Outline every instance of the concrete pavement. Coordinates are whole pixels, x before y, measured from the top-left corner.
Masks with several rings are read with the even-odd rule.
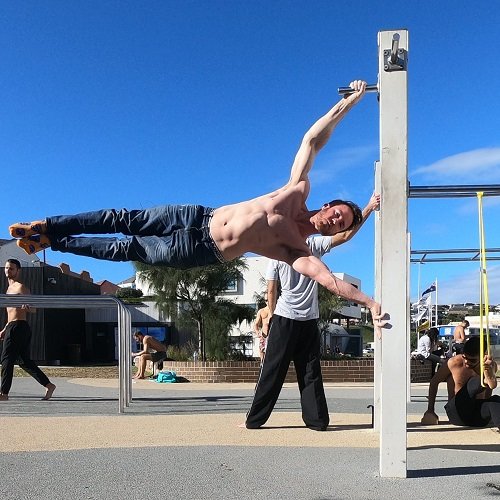
[[[134,401],[125,415],[118,415],[117,381],[98,379],[53,379],[58,387],[51,402],[40,401],[43,390],[31,378],[15,378],[10,401],[0,403],[0,422],[2,433],[0,460],[1,489],[3,498],[92,499],[136,498],[309,499],[377,499],[403,495],[421,498],[446,499],[459,487],[460,495],[475,498],[500,496],[500,435],[489,429],[458,428],[448,424],[443,408],[445,392],[439,394],[438,412],[444,422],[437,427],[420,427],[419,420],[425,408],[426,385],[412,385],[413,402],[408,405],[408,479],[390,479],[378,477],[378,436],[371,428],[372,387],[368,384],[326,384],[326,392],[331,415],[331,425],[326,432],[314,432],[303,427],[297,388],[291,383],[284,387],[275,411],[265,428],[252,431],[239,427],[252,400],[252,384],[159,384],[147,380],[133,383]]]

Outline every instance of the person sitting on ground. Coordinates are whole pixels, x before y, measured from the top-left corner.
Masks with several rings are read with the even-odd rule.
[[[148,360],[156,363],[164,360],[168,357],[166,352],[167,348],[165,344],[148,335],[144,335],[141,331],[137,331],[133,334],[135,340],[143,346],[142,350],[138,352],[132,353],[132,357],[139,357],[139,362],[138,371],[133,378],[136,379],[144,379],[147,362]],[[156,352],[149,352],[153,350]]]
[[[362,211],[354,203],[337,199],[325,204],[318,210],[309,210],[306,204],[310,189],[309,173],[318,153],[328,141],[334,129],[351,108],[360,101],[366,91],[366,82],[358,80],[351,83],[354,92],[342,99],[306,132],[293,163],[289,180],[283,187],[257,198],[214,209],[197,205],[169,205],[143,210],[103,210],[79,214],[48,217],[42,221],[12,224],[9,228],[10,234],[18,239],[18,245],[30,254],[49,247],[54,250],[113,261],[137,261],[152,265],[162,265],[184,269],[230,261],[246,253],[251,252],[287,263],[296,271],[318,282],[334,294],[368,307],[371,311],[377,333],[385,323],[380,305],[353,286],[335,277],[321,261],[313,255],[306,242],[307,236],[318,233],[328,237],[353,228],[362,222]],[[127,234],[125,239],[94,237],[74,237],[84,234]]]
[[[464,318],[459,325],[458,324],[454,330],[453,337],[453,349],[456,354],[462,354],[464,345],[466,339],[465,334],[465,328],[469,328],[469,322]]]
[[[439,419],[435,412],[435,402],[439,384],[443,382],[447,382],[448,394],[448,403],[444,406],[450,423],[459,426],[484,427],[492,425],[500,431],[500,396],[491,394],[497,386],[496,372],[498,367],[491,355],[484,355],[484,373],[483,380],[485,387],[481,386],[480,371],[480,337],[473,337],[465,342],[463,354],[452,357],[434,376],[429,384],[428,407],[421,421],[425,425],[435,425],[439,423]]]

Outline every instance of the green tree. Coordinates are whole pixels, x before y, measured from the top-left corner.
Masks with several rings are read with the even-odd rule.
[[[326,343],[326,333],[330,324],[331,324],[333,320],[339,317],[339,312],[346,302],[343,298],[333,294],[321,285],[318,285],[318,293],[319,315],[318,326],[323,338],[323,347]]]
[[[246,265],[242,259],[236,259],[222,264],[184,270],[135,263],[136,269],[141,273],[141,278],[149,282],[155,294],[155,300],[160,310],[171,318],[180,326],[191,326],[195,323],[198,333],[199,351],[202,361],[207,360],[207,347],[209,350],[208,354],[211,359],[221,359],[228,352],[229,341],[228,334],[232,325],[245,319],[250,321],[256,313],[252,307],[237,304],[219,296],[240,279],[242,270],[246,269]]]

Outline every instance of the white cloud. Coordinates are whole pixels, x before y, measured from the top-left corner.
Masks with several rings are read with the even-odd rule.
[[[475,183],[479,182],[483,184],[500,182],[500,148],[496,147],[490,148],[483,148],[456,154],[442,159],[429,165],[419,167],[412,172],[412,175],[418,175],[435,180],[452,180],[454,184],[466,182]]]
[[[440,304],[447,304],[471,302],[479,303],[479,272],[478,269],[449,279],[443,280],[438,282],[439,290],[439,294],[438,298]],[[500,304],[500,266],[495,266],[487,267],[487,272],[489,296],[489,301],[490,305],[495,305]]]
[[[353,170],[362,169],[363,175],[366,174],[366,167],[373,168],[373,164],[378,156],[378,145],[367,145],[334,150],[330,153],[325,155],[320,152],[310,173],[311,186],[314,186],[329,182],[347,174],[346,169],[354,166]],[[352,175],[357,173],[353,171],[348,173],[349,180]],[[359,178],[355,174],[353,178]]]

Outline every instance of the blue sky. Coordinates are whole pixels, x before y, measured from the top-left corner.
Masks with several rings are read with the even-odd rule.
[[[254,197],[284,184],[299,143],[306,129],[338,100],[336,89],[356,78],[377,82],[377,31],[405,27],[410,35],[409,78],[409,148],[410,180],[414,185],[500,183],[500,67],[496,62],[500,45],[500,11],[496,2],[421,1],[417,2],[255,1],[22,1],[1,3],[0,20],[2,117],[0,128],[3,170],[3,208],[0,212],[0,237],[7,238],[9,223],[102,208],[143,208],[166,203],[198,203],[216,207]],[[346,197],[364,205],[373,190],[373,162],[378,159],[378,107],[375,95],[368,95],[339,126],[314,165],[309,209],[335,197]],[[476,199],[410,200],[410,227],[414,249],[478,247]],[[441,303],[478,301],[477,264],[427,264],[420,267],[422,289],[438,278]],[[359,277],[367,294],[373,293],[373,226],[370,220],[355,239],[325,259],[331,269]],[[48,263],[68,262],[74,271],[89,270],[95,280],[121,281],[133,274],[132,264],[104,262],[48,251]],[[499,197],[485,201],[486,246],[500,248]],[[500,264],[489,262],[490,301],[500,304]],[[417,295],[417,267],[412,265],[412,297]]]

